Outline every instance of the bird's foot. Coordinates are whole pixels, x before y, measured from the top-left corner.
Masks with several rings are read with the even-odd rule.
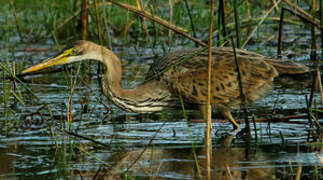
[[[240,128],[238,125],[233,125],[233,129],[232,130],[228,132],[228,134],[235,135],[238,131]]]
[[[237,138],[242,139],[245,141],[250,141],[251,139],[250,129],[249,131],[247,128],[244,128],[240,130],[236,135]]]

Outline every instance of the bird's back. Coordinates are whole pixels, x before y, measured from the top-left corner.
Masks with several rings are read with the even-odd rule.
[[[201,52],[201,49],[190,49],[188,50],[184,50],[172,52],[156,60],[147,73],[146,80],[153,79],[158,79],[166,84],[174,94],[181,95],[187,102],[199,104],[204,104],[207,99],[207,80],[208,54],[207,50]],[[222,47],[220,48],[212,48],[212,55],[213,59],[212,64],[212,86],[211,88],[212,102],[217,108],[226,109],[237,108],[240,102],[240,91],[237,77],[237,73],[234,55],[232,48]],[[279,62],[253,52],[237,49],[236,48],[237,59],[238,59],[241,76],[243,91],[246,97],[247,102],[251,102],[263,96],[271,87],[273,78],[277,77],[279,73],[275,67]]]

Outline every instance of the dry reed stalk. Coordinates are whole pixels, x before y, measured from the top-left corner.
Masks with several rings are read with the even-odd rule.
[[[72,126],[71,127],[72,119],[72,108],[73,108],[72,104],[73,104],[72,100],[74,92],[75,87],[77,82],[77,78],[79,75],[81,67],[81,62],[78,66],[75,79],[73,83],[73,71],[71,68],[70,75],[70,91],[69,102],[68,100],[69,104],[68,113],[69,113],[67,117],[68,117],[68,121],[70,124],[70,129]]]
[[[292,3],[287,0],[284,0],[288,6],[285,6],[285,10],[287,10],[303,20],[317,27],[318,28],[323,29],[323,28],[320,24],[318,20],[300,8],[296,5]]]
[[[173,24],[173,8],[174,4],[173,0],[169,0],[168,4],[169,8],[169,23],[172,24]],[[170,44],[172,40],[172,32],[169,28],[168,30],[168,44]]]
[[[248,42],[255,33],[260,25],[262,24],[267,17],[272,11],[277,5],[278,7],[278,5],[281,1],[279,0],[276,5],[273,5],[270,9],[266,11],[264,15],[257,25],[249,35],[241,47],[243,48]]]
[[[99,11],[98,6],[99,6],[96,0],[94,0],[95,13],[95,17],[97,25],[97,30],[98,40],[100,45],[103,45],[103,40],[102,36],[101,23]]]
[[[82,28],[81,32],[82,30],[81,35],[82,33],[82,39],[84,40],[86,39],[87,29],[87,0],[82,0],[82,5],[81,16]]]
[[[52,126],[49,126],[49,127],[51,134],[52,137],[55,143],[56,148],[56,152],[59,148],[55,134],[52,128]]]
[[[295,180],[301,180],[302,168],[302,166],[303,168],[302,163],[299,163],[296,170]]]
[[[135,16],[133,17],[129,20],[128,21],[124,26],[120,32],[120,34],[124,35],[125,34],[127,33],[129,29],[136,20],[137,17]],[[142,10],[145,10],[150,1],[151,0],[146,0],[144,4]]]
[[[185,37],[202,46],[206,47],[208,45],[204,43],[193,37],[192,37],[186,33],[184,29],[174,25],[158,17],[154,16],[150,13],[146,11],[138,10],[136,7],[126,4],[113,1],[109,1],[113,4],[128,10],[140,16],[147,18],[147,19],[157,23],[169,29],[170,29],[178,34],[179,34]],[[108,3],[102,3],[105,4],[110,4]]]
[[[215,2],[212,0],[211,3],[210,12],[209,23],[209,27],[208,48],[208,95],[207,99],[206,116],[205,115],[206,119],[205,140],[205,144],[206,162],[206,179],[210,180],[211,178],[211,169],[212,149],[212,119],[211,114],[212,110],[211,103],[211,91],[212,65],[212,46],[213,28],[213,24],[214,6]]]
[[[146,35],[148,41],[151,42],[147,26],[146,27],[145,18],[144,17],[140,17],[141,23]],[[143,10],[142,6],[139,2],[139,0],[136,0],[136,5],[138,10]]]
[[[279,11],[279,7],[277,5],[277,1],[276,0],[272,0],[273,4],[275,7],[276,12],[278,12]]]
[[[112,48],[111,40],[112,42],[111,37],[110,35],[109,32],[110,27],[108,25],[107,15],[106,10],[107,12],[106,7],[105,5],[103,12],[103,19],[105,30],[106,37],[108,45],[106,46],[110,49],[112,49]]]

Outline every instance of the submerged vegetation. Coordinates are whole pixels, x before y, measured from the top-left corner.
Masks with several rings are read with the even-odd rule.
[[[143,115],[124,112],[115,107],[101,95],[97,73],[103,69],[92,62],[54,68],[31,75],[26,76],[19,74],[23,69],[52,55],[67,44],[80,39],[87,39],[110,48],[122,59],[124,87],[132,87],[145,79],[143,75],[156,57],[173,50],[207,46],[209,35],[210,1],[188,0],[137,0],[133,1],[83,0],[27,0],[0,0],[0,88],[0,143],[0,156],[7,160],[7,167],[0,166],[0,178],[24,178],[36,175],[43,177],[60,178],[91,178],[95,179],[112,178],[120,179],[153,178],[194,179],[206,176],[203,143],[205,123],[200,118],[200,112],[195,110],[178,109]],[[226,134],[231,127],[220,120],[213,121],[212,140],[213,144],[210,176],[225,179],[275,179],[318,179],[322,178],[322,122],[322,86],[321,79],[322,39],[323,5],[321,1],[303,1],[284,0],[258,1],[254,0],[234,1],[217,0],[214,5],[213,46],[225,46],[248,49],[267,56],[289,58],[308,66],[314,71],[303,76],[281,78],[269,97],[244,109],[244,115],[239,111],[233,112],[238,119],[249,118],[252,138],[250,143],[239,132],[236,137]],[[221,115],[214,111],[213,118],[221,119]]]

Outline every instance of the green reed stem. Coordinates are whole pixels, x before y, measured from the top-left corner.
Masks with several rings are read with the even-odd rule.
[[[241,80],[241,76],[239,64],[239,61],[237,57],[236,50],[234,43],[233,38],[231,37],[233,52],[234,52],[235,64],[236,64],[237,76],[240,92],[240,96],[242,104],[244,114],[245,124],[246,128],[245,126],[246,131],[245,131],[247,136],[246,137],[246,142],[249,143],[251,139],[250,126],[248,119],[248,115],[246,103],[246,99],[245,95],[243,91],[243,85]]]
[[[188,118],[186,114],[184,103],[183,99],[181,95],[179,95],[179,97],[181,105],[184,118],[186,121],[187,129],[189,137],[191,143],[193,156],[195,161],[196,169],[197,167],[198,176],[201,177],[202,177],[201,175],[201,171],[199,165],[198,160],[195,149],[195,145],[193,141],[191,130],[189,125]]]
[[[22,33],[18,20],[16,13],[14,4],[14,0],[9,0],[9,3],[11,7],[12,12],[15,22],[16,27],[22,44],[23,42],[24,44],[24,39]]]
[[[196,38],[197,38],[196,32],[192,17],[190,8],[188,4],[187,0],[184,0],[185,7],[189,16],[191,26],[193,34],[193,37]],[[198,45],[195,41],[195,46],[198,47]]]
[[[7,70],[10,68],[6,68],[9,67],[10,67],[9,62],[9,49],[8,51],[9,47],[9,22],[8,18],[9,14],[7,10],[6,17],[6,39],[5,56],[6,60],[7,67],[6,67],[4,66],[2,67],[3,71],[7,69]],[[7,96],[5,84],[4,82],[5,82],[5,73],[4,71],[3,76],[4,80],[3,81],[3,97],[4,107],[8,107]],[[0,65],[2,65],[1,63]]]

